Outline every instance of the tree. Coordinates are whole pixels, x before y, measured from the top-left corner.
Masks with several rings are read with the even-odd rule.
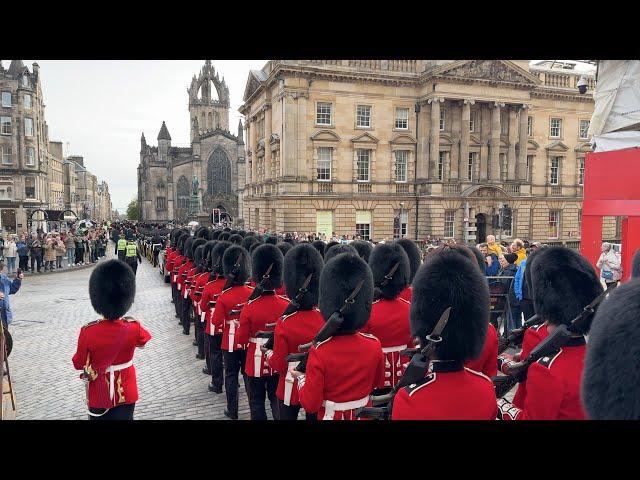
[[[137,202],[137,200],[133,199],[129,204],[127,208],[127,218],[130,220],[139,220],[139,210]]]

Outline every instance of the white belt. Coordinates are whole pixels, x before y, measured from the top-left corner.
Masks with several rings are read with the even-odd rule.
[[[266,338],[255,338],[251,337],[249,340],[250,343],[256,344],[254,355],[254,377],[261,377],[261,370],[263,353],[260,348],[263,345],[270,339]]]
[[[190,289],[189,288],[185,288],[184,291],[184,297],[182,298],[186,299],[190,291]]]
[[[291,395],[293,390],[294,382],[295,384],[295,379],[291,373],[291,370],[296,368],[301,361],[291,361],[293,362],[288,362],[288,366],[287,373],[285,377],[284,392],[284,398],[283,403],[288,406],[292,405],[291,404]]]
[[[389,347],[383,347],[382,349],[383,353],[399,352],[400,351],[407,349],[407,345],[406,344],[404,345]]]
[[[370,398],[367,394],[367,396],[361,399],[353,401],[345,402],[334,402],[327,400],[323,401],[323,405],[325,409],[325,414],[322,420],[332,420],[334,416],[335,412],[349,411],[354,409],[364,407],[368,404]]]
[[[229,321],[226,322],[229,326],[229,352],[234,352],[235,340],[236,324],[237,320],[233,320]]]
[[[111,366],[106,369],[110,376],[109,379],[109,390],[110,400],[113,401],[114,397],[114,388],[115,372],[118,371],[123,370],[133,365],[133,357],[131,360],[125,363]]]

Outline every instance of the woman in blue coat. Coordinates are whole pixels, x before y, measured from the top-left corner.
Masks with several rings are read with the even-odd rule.
[[[1,315],[3,325],[7,328],[12,321],[12,312],[10,306],[10,295],[15,293],[20,289],[21,281],[24,276],[22,273],[12,281],[8,277],[6,274],[6,267],[4,262],[0,262],[0,317]]]

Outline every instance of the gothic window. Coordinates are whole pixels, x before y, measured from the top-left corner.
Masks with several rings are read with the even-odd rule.
[[[208,194],[210,195],[231,194],[231,164],[226,154],[223,150],[218,148],[213,153],[208,162],[207,173]]]
[[[181,176],[177,184],[177,194],[178,208],[182,209],[186,209],[188,207],[189,195],[189,182],[185,176]]]

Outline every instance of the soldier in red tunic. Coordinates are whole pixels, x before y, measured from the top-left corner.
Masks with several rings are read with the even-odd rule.
[[[464,367],[464,362],[479,356],[483,346],[489,322],[489,291],[485,276],[480,273],[476,261],[471,259],[461,251],[445,246],[436,249],[427,255],[413,282],[413,300],[411,306],[411,333],[424,345],[428,334],[433,330],[445,310],[452,306],[448,322],[441,334],[441,342],[437,344],[430,370],[422,380],[399,390],[393,399],[391,420],[493,420],[497,412],[494,389],[491,380],[483,374]]]
[[[209,277],[209,272],[206,264],[205,251],[207,243],[202,239],[203,244],[197,245],[194,249],[194,260],[196,267],[196,271],[192,278],[189,295],[191,302],[191,311],[194,324],[195,336],[194,346],[198,347],[196,359],[205,359],[204,344],[204,325],[200,317],[199,304],[204,287]]]
[[[597,420],[640,420],[640,382],[639,378],[640,340],[640,330],[637,325],[640,314],[640,279],[634,279],[616,288],[600,306],[591,327],[585,361],[581,396],[588,419]]]
[[[318,303],[320,277],[323,267],[323,260],[318,250],[309,244],[301,244],[292,248],[284,258],[284,283],[290,303],[276,324],[274,335],[273,350],[266,350],[265,353],[269,366],[280,374],[276,394],[278,401],[278,420],[296,420],[300,409],[300,404],[298,396],[297,381],[290,371],[299,362],[287,362],[287,355],[300,352],[297,346],[311,342],[314,337],[324,324],[324,319],[316,307]],[[315,412],[306,411],[306,420],[316,420]]]
[[[580,398],[580,385],[586,348],[586,341],[583,335],[577,334],[572,336],[569,342],[553,353],[540,359],[529,367],[525,381],[526,393],[523,407],[519,408],[503,398],[497,402],[500,409],[499,418],[506,420],[522,419],[539,420],[577,420],[584,419],[585,415]],[[535,261],[531,266],[531,275],[534,307],[537,314],[546,321],[549,335],[553,333],[554,328],[559,325],[567,325],[583,311],[584,307],[588,305],[602,293],[602,287],[594,269],[585,258],[575,251],[564,247],[550,247],[537,254]]]
[[[189,236],[181,240],[181,256],[182,264],[178,266],[176,274],[177,294],[177,301],[176,303],[179,321],[179,325],[183,325],[183,303],[185,288],[185,281],[189,270],[193,267],[193,263],[189,259],[188,254],[188,250],[193,241],[193,237]]]
[[[166,266],[167,270],[170,274],[170,281],[172,293],[172,300],[176,314],[176,317],[179,318],[178,310],[179,296],[177,286],[178,284],[177,279],[178,270],[185,260],[185,259],[182,255],[184,242],[189,235],[184,232],[180,232],[176,237],[176,248],[171,259],[167,262]]]
[[[334,257],[325,264],[320,281],[319,308],[326,321],[336,314],[344,319],[334,335],[309,349],[306,374],[292,373],[298,377],[299,400],[305,411],[318,412],[318,418],[325,420],[355,420],[358,409],[371,405],[370,395],[373,390],[382,386],[384,382],[384,357],[380,341],[372,335],[359,332],[369,319],[373,298],[373,280],[370,268],[357,254],[344,253]]]
[[[374,248],[369,258],[369,265],[372,272],[375,288],[371,316],[360,332],[372,334],[380,341],[385,358],[385,377],[383,390],[375,394],[387,394],[403,375],[405,365],[411,358],[401,356],[399,352],[413,346],[413,340],[410,334],[409,317],[410,303],[398,297],[408,284],[410,272],[409,261],[404,249],[397,243],[380,244]]]
[[[183,329],[183,334],[188,335],[190,334],[190,327],[192,320],[192,302],[189,296],[192,288],[193,277],[196,273],[197,269],[195,262],[194,253],[195,248],[200,245],[206,243],[204,240],[192,237],[185,242],[185,253],[189,267],[183,270],[182,281],[182,302],[181,317]]]
[[[269,399],[273,418],[278,419],[278,407],[276,393],[279,375],[266,363],[266,359],[260,347],[267,342],[268,338],[257,338],[257,332],[266,330],[265,325],[276,322],[287,306],[288,302],[277,295],[275,289],[282,285],[282,275],[284,258],[280,250],[274,245],[266,244],[258,247],[254,250],[251,260],[253,281],[257,284],[240,316],[240,324],[237,333],[237,341],[242,344],[248,344],[245,367],[250,410],[252,420],[266,420],[265,401],[265,394]]]
[[[422,262],[421,258],[422,256],[419,248],[413,241],[407,238],[402,238],[395,241],[405,250],[409,260],[410,272],[409,283],[401,293],[399,297],[409,302],[412,302],[412,286],[413,280]]]
[[[135,277],[132,270],[123,262],[116,260],[110,260],[96,266],[89,279],[89,290],[92,306],[104,318],[89,323],[82,327],[78,340],[77,350],[72,360],[75,368],[84,371],[81,376],[87,383],[87,403],[90,420],[132,420],[138,393],[135,367],[133,365],[133,358],[135,347],[142,348],[151,338],[150,333],[135,319],[123,316],[132,305],[135,295]]]
[[[222,291],[217,300],[213,316],[213,324],[216,329],[223,329],[222,348],[225,377],[225,387],[227,399],[227,407],[224,412],[225,416],[234,420],[238,418],[238,375],[241,371],[247,385],[246,374],[244,369],[246,358],[246,344],[240,343],[236,337],[239,324],[239,317],[253,289],[245,285],[251,273],[249,253],[239,245],[232,245],[225,251],[222,261],[226,282]]]

